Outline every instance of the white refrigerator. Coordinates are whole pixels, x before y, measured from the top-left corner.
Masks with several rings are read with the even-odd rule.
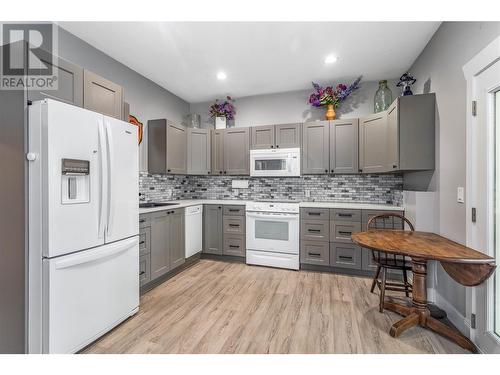
[[[139,310],[138,183],[138,161],[137,128],[123,121],[54,100],[45,99],[31,104],[28,114],[28,173],[29,241],[28,341],[29,353],[75,353]]]

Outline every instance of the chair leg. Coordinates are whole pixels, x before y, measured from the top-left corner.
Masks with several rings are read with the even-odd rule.
[[[374,291],[375,286],[377,283],[381,268],[381,266],[379,265],[377,265],[377,269],[374,277],[372,283],[370,292],[373,293]]]
[[[408,278],[407,275],[407,270],[405,269],[403,269],[403,277],[405,292],[406,297],[409,297]]]
[[[384,266],[381,270],[382,274],[382,278],[380,292],[380,298],[379,311],[382,313],[384,310],[385,290],[386,284],[387,270]]]

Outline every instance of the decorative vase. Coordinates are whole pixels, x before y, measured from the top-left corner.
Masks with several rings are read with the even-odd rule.
[[[224,117],[215,117],[215,128],[218,129],[225,129],[226,127],[226,118]]]
[[[327,108],[325,116],[326,116],[326,120],[334,120],[336,117],[336,113],[333,104],[327,104]]]
[[[379,87],[375,94],[374,99],[374,112],[377,113],[385,110],[389,107],[392,102],[392,94],[391,90],[387,87],[387,80],[380,80],[379,83]]]

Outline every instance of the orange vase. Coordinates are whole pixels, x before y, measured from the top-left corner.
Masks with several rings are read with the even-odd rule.
[[[336,113],[333,104],[329,104],[327,105],[326,116],[326,120],[334,120],[336,117]]]

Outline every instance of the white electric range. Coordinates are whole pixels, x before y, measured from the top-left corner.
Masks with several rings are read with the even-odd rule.
[[[259,201],[246,204],[246,263],[250,264],[299,270],[299,203],[291,201],[282,202],[278,201]]]

